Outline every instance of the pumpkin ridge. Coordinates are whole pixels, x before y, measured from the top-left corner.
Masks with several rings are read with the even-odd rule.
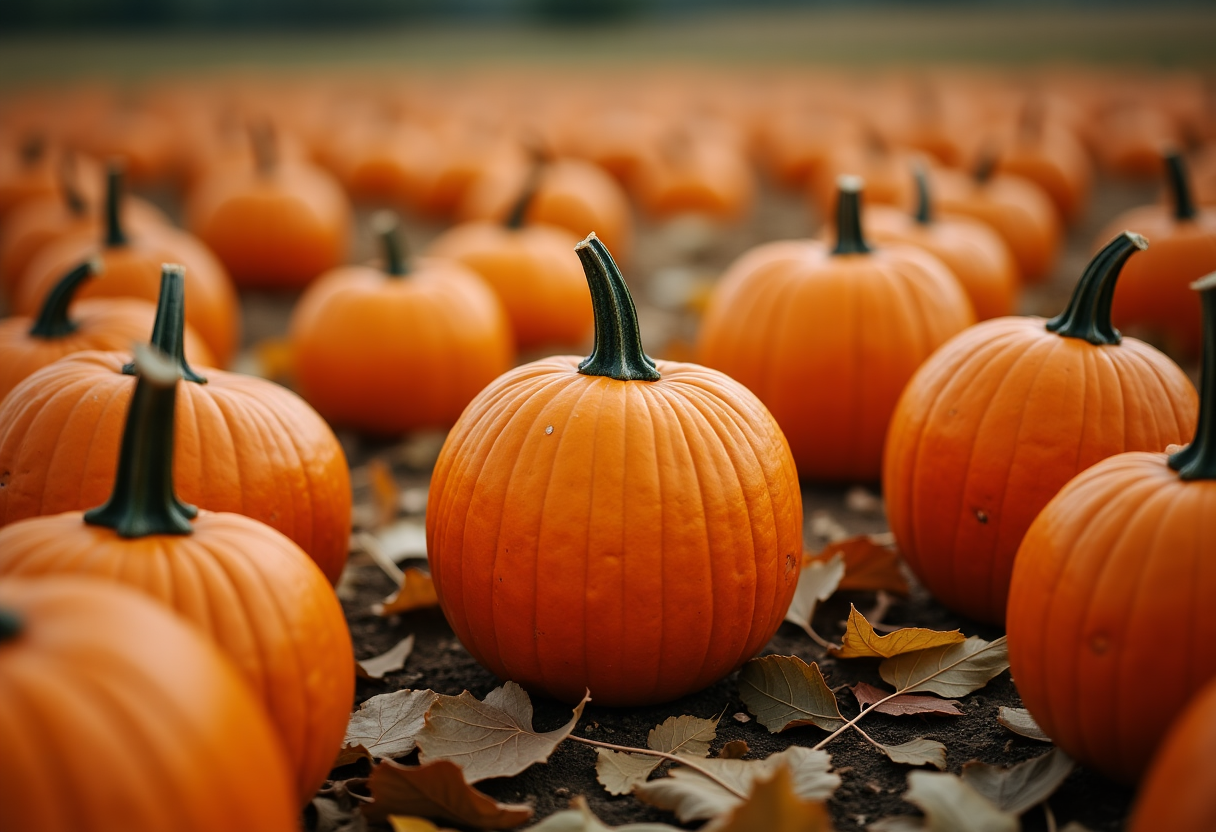
[[[651,444],[655,451],[653,458],[655,472],[654,477],[656,492],[655,504],[658,508],[659,540],[663,539],[663,529],[667,527],[668,508],[664,500],[663,473],[658,450],[660,443],[658,424],[652,408],[661,407],[665,410],[664,419],[674,416],[667,394],[670,383],[662,386],[654,385],[643,386],[637,389],[644,401],[644,408],[650,428]],[[663,655],[664,647],[664,631],[661,620],[658,627],[659,657]],[[646,695],[652,698],[659,688],[661,681],[661,674],[656,674],[655,683]],[[624,585],[625,570],[622,570],[622,598],[629,598]],[[670,373],[666,372],[664,376],[670,380]],[[660,582],[659,596],[663,596]],[[664,553],[660,550],[659,557],[663,558]],[[660,570],[660,581],[664,579]],[[660,671],[662,666],[660,658]]]

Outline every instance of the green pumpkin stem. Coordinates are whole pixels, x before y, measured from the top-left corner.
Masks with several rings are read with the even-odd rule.
[[[872,252],[864,237],[861,224],[861,194],[864,184],[860,176],[844,175],[837,179],[838,192],[836,224],[837,228],[837,241],[832,255],[865,254]]]
[[[24,627],[23,619],[14,611],[0,607],[0,643],[15,638],[20,635]]]
[[[204,384],[208,380],[190,367],[184,354],[185,300],[184,267],[174,264],[162,264],[162,278],[157,309],[150,344],[174,361],[182,378],[193,383]],[[122,368],[123,374],[138,375],[137,362],[132,361]]]
[[[930,186],[928,180],[928,173],[926,167],[923,163],[917,163],[914,167],[914,176],[917,192],[917,201],[914,219],[918,224],[927,226],[933,224],[933,215]]]
[[[586,375],[610,377],[619,380],[656,381],[661,377],[653,361],[643,350],[634,302],[619,270],[607,249],[594,232],[574,247],[587,277],[592,300],[595,329],[595,339],[592,354],[579,364],[578,371]]]
[[[1188,171],[1182,154],[1177,151],[1170,151],[1164,156],[1169,186],[1174,199],[1174,218],[1178,221],[1186,221],[1194,219],[1197,215],[1197,210],[1190,185]]]
[[[1127,259],[1137,251],[1147,249],[1148,241],[1141,235],[1125,231],[1118,235],[1093,257],[1077,284],[1067,307],[1062,313],[1046,322],[1046,329],[1065,337],[1079,338],[1096,345],[1114,345],[1120,343],[1122,336],[1111,322],[1111,306],[1118,276]]]
[[[197,508],[179,500],[173,487],[173,463],[175,438],[176,387],[181,374],[172,358],[151,347],[141,345],[136,348],[137,379],[129,407],[120,449],[114,487],[110,497],[104,505],[85,512],[84,520],[87,524],[111,528],[122,538],[136,538],[159,534],[188,535],[194,531],[190,520],[197,516]]]
[[[103,265],[100,257],[93,257],[80,264],[65,275],[53,288],[44,302],[34,324],[29,331],[29,336],[50,339],[63,337],[77,330],[77,324],[68,318],[69,307],[75,297],[76,293],[85,280],[103,271]]]
[[[386,274],[397,277],[407,276],[411,271],[407,248],[400,230],[400,222],[396,214],[390,211],[379,211],[372,217],[372,226],[381,243],[384,259],[384,270]]]
[[[511,230],[519,230],[524,226],[527,213],[534,201],[543,177],[546,161],[544,155],[535,151],[529,171],[519,195],[503,223],[505,228]]]
[[[124,187],[124,176],[122,166],[117,163],[112,163],[107,169],[107,184],[105,208],[106,235],[104,241],[105,247],[119,247],[127,245],[129,241],[122,226],[120,212]]]
[[[1204,319],[1204,341],[1201,373],[1199,418],[1194,437],[1190,445],[1170,456],[1168,461],[1171,468],[1177,471],[1182,480],[1216,480],[1216,271],[1191,284],[1192,288],[1200,292]]]

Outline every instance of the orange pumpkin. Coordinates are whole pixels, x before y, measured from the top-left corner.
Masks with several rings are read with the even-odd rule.
[[[480,389],[512,365],[513,351],[509,320],[493,290],[468,267],[454,260],[424,257],[412,264],[403,256],[395,218],[384,213],[378,217],[379,233],[386,253],[384,270],[366,266],[345,266],[325,274],[303,294],[293,313],[290,329],[297,385],[303,397],[332,424],[389,436],[423,428],[449,427]]]
[[[688,127],[666,133],[656,151],[644,156],[638,167],[634,188],[637,202],[650,217],[661,220],[688,214],[696,214],[723,222],[738,221],[750,211],[755,200],[756,182],[749,162],[740,148],[723,139],[701,136]]]
[[[325,779],[342,743],[354,692],[354,659],[343,612],[325,577],[300,548],[268,526],[241,515],[201,511],[178,500],[173,488],[174,428],[179,369],[167,355],[161,360],[145,349],[125,421],[112,494],[99,508],[28,519],[0,528],[0,575],[26,577],[67,573],[104,577],[143,591],[210,635],[235,664],[265,706],[288,755],[300,803],[307,803]]]
[[[1122,338],[1110,323],[1109,304],[1122,263],[1147,244],[1140,236],[1125,232],[1114,239],[1089,265],[1064,312],[1049,321],[1028,317],[998,318],[973,327],[945,344],[911,379],[896,408],[887,439],[883,476],[888,521],[904,558],[930,592],[946,606],[971,618],[998,624],[1004,620],[1015,553],[1036,515],[1070,478],[1100,460],[1123,451],[1159,449],[1184,439],[1195,425],[1196,395],[1186,375],[1163,354],[1134,338]]]
[[[97,579],[59,577],[34,580],[0,579],[0,734],[5,752],[0,757],[0,829],[46,832],[212,832],[291,832],[298,828],[293,789],[284,754],[263,709],[229,661],[201,634],[138,593]]]
[[[5,142],[0,143],[0,224],[7,224],[11,213],[20,205],[29,200],[57,196],[60,190],[60,178],[68,151],[50,144],[44,134],[32,132],[15,145]],[[86,169],[82,181],[86,183],[86,192],[91,195],[97,194],[92,186],[95,162],[82,160],[80,165]]]
[[[1026,533],[1014,565],[1007,622],[1010,667],[1026,707],[1057,746],[1082,763],[1129,785],[1141,777],[1171,724],[1206,683],[1216,678],[1216,556],[1216,364],[1216,274],[1193,284],[1202,293],[1206,328],[1199,417],[1191,444],[1175,453],[1124,453],[1102,461],[1075,477],[1047,504]],[[1142,683],[1145,667],[1153,667],[1153,685]]]
[[[160,306],[152,334],[153,343],[183,362],[184,383],[175,464],[177,488],[184,498],[209,510],[243,514],[267,523],[288,536],[309,553],[332,582],[338,579],[347,557],[350,522],[351,491],[345,455],[329,427],[304,401],[287,389],[263,379],[210,369],[202,377],[184,364],[182,308],[184,279],[179,268],[166,267]],[[8,472],[0,496],[0,526],[30,517],[87,508],[102,502],[112,483],[116,464],[114,452],[134,380],[123,372],[131,357],[125,352],[80,352],[45,367],[19,383],[0,405],[0,471]]]
[[[1047,101],[1040,95],[1032,95],[1023,103],[1021,116],[1009,139],[1001,149],[997,163],[998,171],[1020,176],[1039,185],[1050,198],[1066,223],[1074,223],[1080,216],[1088,201],[1092,183],[1092,165],[1081,141],[1070,129],[1057,121],[1047,119]]]
[[[860,220],[861,181],[855,177],[840,177],[837,223],[838,235],[834,250],[817,241],[784,241],[762,245],[742,255],[728,269],[710,298],[698,345],[700,360],[746,385],[765,403],[785,432],[801,475],[816,480],[873,481],[879,477],[887,424],[903,386],[923,360],[950,337],[974,322],[974,314],[962,288],[940,259],[912,245],[871,248],[863,237]]]
[[[467,649],[497,676],[565,701],[579,701],[586,688],[601,705],[635,705],[667,701],[704,687],[731,672],[764,646],[780,623],[795,589],[801,560],[801,500],[796,471],[780,429],[757,399],[735,380],[697,365],[652,360],[642,351],[633,301],[606,248],[592,234],[577,247],[594,298],[596,341],[591,357],[562,356],[539,360],[506,373],[474,399],[448,436],[432,476],[427,509],[428,554],[436,590],[448,621]]]
[[[1216,827],[1216,769],[1210,763],[1211,750],[1216,743],[1216,682],[1211,681],[1191,699],[1190,703],[1170,727],[1141,783],[1127,828],[1128,832],[1156,832],[1163,829],[1172,832],[1209,832]]]
[[[872,128],[864,143],[837,146],[827,157],[810,185],[810,195],[820,215],[824,217],[830,216],[837,201],[838,181],[841,176],[852,175],[860,177],[866,184],[867,200],[871,203],[904,207],[915,203],[914,186],[907,173],[920,157],[905,150],[890,147]]]

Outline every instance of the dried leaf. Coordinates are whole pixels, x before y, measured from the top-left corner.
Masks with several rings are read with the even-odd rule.
[[[845,574],[838,589],[849,591],[885,591],[906,597],[910,590],[906,575],[902,568],[899,554],[893,549],[878,542],[870,535],[859,535],[830,543],[816,556],[816,560],[827,560],[841,553],[844,557]]]
[[[1020,815],[1049,798],[1071,773],[1075,766],[1074,761],[1058,749],[1053,749],[1048,753],[1008,768],[1003,768],[976,761],[967,762],[963,767],[961,775],[964,781],[1002,810],[1015,815]]]
[[[793,790],[791,774],[785,766],[779,766],[771,776],[757,781],[747,800],[704,828],[705,832],[755,832],[760,829],[766,832],[832,832],[830,817],[823,802],[803,799]]]
[[[294,354],[290,339],[286,338],[264,338],[255,343],[252,348],[253,358],[257,366],[256,371],[251,374],[275,381],[291,378],[294,372]]]
[[[501,804],[467,784],[459,766],[445,759],[408,767],[385,760],[374,767],[367,782],[374,801],[363,807],[364,814],[373,821],[385,823],[390,815],[414,815],[454,822],[482,829],[507,829],[522,824],[533,816],[533,807],[525,804]]]
[[[316,832],[367,832],[367,821],[355,805],[343,805],[343,802],[324,797],[315,797],[312,802],[317,815],[317,819],[315,828]]]
[[[1008,668],[1008,655],[1005,636],[988,643],[977,637],[968,638],[963,642],[901,655],[883,661],[878,669],[882,678],[902,693],[924,691],[947,697],[962,697],[982,687],[990,680]]]
[[[791,727],[814,725],[825,730],[835,730],[844,724],[835,696],[828,687],[816,663],[807,664],[796,656],[767,656],[747,661],[740,673],[739,680],[740,696],[748,708],[770,732],[775,733]]]
[[[658,823],[648,823],[628,824],[618,827],[608,827],[593,814],[587,804],[585,798],[580,795],[572,801],[571,808],[551,815],[536,825],[529,828],[529,832],[609,832],[613,830],[620,832],[682,832],[675,827]]]
[[[348,765],[362,759],[374,759],[374,755],[362,744],[354,744],[352,745],[344,745],[332,765],[335,768]]]
[[[845,574],[845,564],[843,555],[838,555],[827,560],[811,559],[804,562],[793,599],[784,620],[800,627],[813,636],[811,621],[818,603],[827,600],[836,590]]]
[[[925,814],[924,828],[930,832],[1018,832],[1020,825],[1016,817],[1003,812],[954,774],[913,771],[908,776],[909,788],[903,798],[919,807]]]
[[[853,486],[845,493],[844,502],[847,509],[856,513],[878,515],[883,514],[883,504],[882,499],[862,486]]]
[[[360,677],[376,680],[382,679],[386,673],[393,672],[402,669],[414,646],[415,637],[411,634],[381,655],[358,661],[356,665],[356,672]]]
[[[918,651],[923,651],[942,646],[962,643],[965,639],[960,630],[938,631],[921,628],[904,628],[880,637],[861,613],[852,605],[840,648],[831,648],[830,652],[840,658],[888,658]]]
[[[924,817],[905,815],[894,815],[879,820],[866,827],[867,832],[922,832],[926,829]]]
[[[889,693],[861,681],[851,688],[861,708],[871,707],[877,712],[892,715],[926,714],[960,716],[964,714],[955,706],[961,704],[956,700],[943,700],[937,697],[900,694],[888,699]],[[878,701],[883,704],[875,705]]]
[[[396,517],[399,500],[399,491],[394,477],[390,467],[382,458],[377,457],[370,460],[367,469],[374,503],[376,510],[376,527],[382,527],[387,525]]]
[[[390,815],[387,820],[393,832],[455,832],[457,831],[446,827],[440,828],[427,819],[413,816]]]
[[[1053,740],[1045,734],[1027,710],[1000,706],[998,713],[998,722],[1012,732],[1031,739],[1049,743]]]
[[[808,525],[811,536],[825,539],[832,542],[842,540],[849,537],[848,531],[834,517],[830,512],[821,509],[813,512],[808,519]]]
[[[779,766],[787,766],[791,772],[793,792],[805,800],[827,800],[839,785],[841,778],[830,770],[830,755],[801,746],[792,746],[784,751],[759,761],[732,760],[716,758],[698,760],[696,764],[708,771],[739,794],[749,795],[756,780],[770,778]],[[643,801],[658,808],[674,812],[681,822],[710,819],[727,813],[743,803],[740,798],[704,775],[686,766],[678,766],[671,769],[669,776],[646,782],[638,786],[634,793]]]
[[[614,751],[600,748],[597,752],[596,770],[598,782],[612,795],[630,794],[636,786],[644,782],[664,759],[658,757]]]
[[[369,756],[382,757],[398,757],[411,753],[416,746],[416,737],[423,730],[425,714],[437,697],[431,690],[400,690],[394,692],[375,696],[365,701],[351,717],[344,742],[344,751],[353,747],[365,749]]]
[[[380,544],[382,552],[396,564],[409,559],[423,559],[427,556],[425,521],[421,518],[404,518],[379,529],[375,535]]]
[[[380,616],[396,615],[418,609],[437,606],[439,602],[430,574],[423,570],[411,567],[404,570],[401,586],[395,594],[386,599],[384,603],[373,607],[373,611]]]
[[[652,750],[695,757],[708,757],[710,745],[716,736],[717,719],[704,719],[685,715],[677,717],[670,717],[648,733],[647,747]]]
[[[426,724],[416,737],[423,761],[447,759],[460,765],[469,783],[492,777],[512,776],[537,763],[546,761],[558,744],[570,734],[580,718],[589,694],[575,707],[572,719],[563,727],[547,733],[536,733],[532,727],[533,709],[527,693],[516,683],[509,681],[480,701],[467,691],[457,696],[438,696],[426,716]]]
[[[887,745],[879,743],[877,747],[892,761],[899,764],[914,766],[928,765],[944,771],[947,766],[946,746],[939,742],[923,738],[918,738],[898,745]]]
[[[718,757],[722,759],[741,759],[745,757],[750,750],[746,741],[742,740],[734,740],[726,743],[720,751]]]

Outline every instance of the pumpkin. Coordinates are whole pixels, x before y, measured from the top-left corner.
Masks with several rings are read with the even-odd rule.
[[[67,234],[42,248],[32,260],[15,288],[13,308],[17,314],[34,315],[65,272],[90,257],[101,256],[107,278],[81,286],[78,297],[137,297],[155,303],[160,294],[161,268],[165,262],[185,264],[190,303],[186,318],[205,342],[218,363],[223,367],[232,359],[238,341],[240,320],[236,294],[225,268],[200,241],[190,235],[171,227],[143,227],[133,232],[125,227],[121,211],[123,173],[120,168],[112,167],[108,176],[103,239],[99,248],[97,234],[87,229]]]
[[[298,828],[293,789],[283,752],[262,708],[228,660],[202,634],[134,591],[96,579],[60,577],[34,580],[0,579],[0,746],[0,828],[44,832],[210,832],[289,832]]]
[[[879,477],[887,424],[902,389],[917,367],[942,343],[974,322],[973,311],[960,284],[941,261],[922,249],[909,246],[870,247],[862,232],[860,216],[861,180],[847,176],[840,179],[835,248],[811,240],[768,243],[743,254],[728,269],[710,297],[698,345],[699,360],[744,384],[764,402],[785,432],[801,475],[815,480],[874,481]]]
[[[577,249],[592,292],[596,337],[591,357],[561,356],[539,360],[502,375],[473,400],[447,437],[431,479],[426,518],[428,555],[436,591],[447,620],[470,653],[499,677],[565,701],[579,701],[587,688],[601,705],[637,705],[669,701],[720,680],[763,647],[782,621],[798,580],[802,545],[801,497],[795,467],[782,433],[761,403],[738,382],[699,365],[650,360],[641,347],[633,301],[605,246],[592,234]]]
[[[1020,176],[1039,185],[1049,197],[1066,223],[1076,223],[1087,204],[1092,184],[1092,165],[1081,141],[1072,131],[1057,120],[1048,120],[1047,101],[1042,94],[1033,94],[1025,100],[1016,125],[1002,147],[996,165],[997,171]]]
[[[1196,396],[1188,377],[1162,353],[1135,338],[1122,338],[1110,323],[1110,298],[1124,261],[1148,245],[1141,236],[1124,232],[1111,241],[1089,264],[1063,313],[1049,321],[1031,317],[1002,317],[979,324],[946,343],[910,380],[891,419],[884,459],[883,482],[888,521],[903,557],[929,591],[947,607],[979,621],[1004,622],[1014,555],[1033,519],[1063,485],[1082,470],[1111,455],[1130,450],[1154,450],[1185,439],[1195,424]]]
[[[751,210],[755,200],[756,184],[750,163],[740,147],[722,138],[703,135],[691,125],[666,132],[655,151],[644,156],[636,176],[634,190],[638,204],[651,217],[659,221],[693,213],[722,223],[739,221]]]
[[[1171,724],[1206,683],[1216,677],[1216,609],[1210,599],[1216,591],[1216,535],[1212,535],[1216,501],[1216,276],[1210,275],[1193,285],[1202,292],[1206,328],[1198,422],[1190,445],[1173,453],[1123,453],[1102,461],[1076,476],[1045,506],[1027,532],[1014,562],[1007,624],[1010,666],[1025,706],[1058,747],[1087,766],[1129,785],[1141,777]],[[1143,685],[1143,673],[1151,666],[1154,684]]]
[[[386,121],[384,117],[368,114],[362,119],[338,127],[329,141],[335,146],[332,152],[334,170],[355,201],[420,209],[429,181],[428,173],[440,153],[436,137],[430,128],[406,121]]]
[[[80,285],[104,269],[99,258],[91,258],[68,272],[47,298],[36,319],[17,317],[0,319],[0,401],[19,382],[37,370],[68,354],[86,350],[123,350],[146,338],[153,328],[156,310],[153,305],[135,298],[105,298],[82,301],[69,308]],[[191,361],[204,364],[215,363],[205,345],[192,329],[186,328],[184,344],[186,353]]]
[[[907,173],[920,157],[903,149],[893,148],[871,127],[864,142],[839,146],[829,153],[810,185],[810,196],[820,216],[830,217],[838,197],[838,183],[841,176],[852,175],[860,177],[865,183],[867,200],[872,203],[906,207],[914,202],[914,186]]]
[[[186,202],[187,225],[217,255],[240,287],[270,289],[300,289],[324,272],[341,264],[347,255],[352,220],[350,203],[336,180],[324,170],[311,164],[278,159],[275,139],[268,124],[252,129],[256,160],[255,168],[229,171],[226,175],[213,175],[196,185]]]
[[[64,158],[69,152],[50,143],[42,132],[35,132],[27,135],[15,144],[7,142],[0,143],[0,225],[6,225],[17,207],[30,200],[55,196],[59,194],[61,172],[65,163]],[[90,160],[81,160],[81,167],[85,168],[84,182],[88,193],[93,195],[92,176],[96,169],[95,163]]]
[[[1150,250],[1129,264],[1120,280],[1114,299],[1112,314],[1116,325],[1137,329],[1180,356],[1192,357],[1198,354],[1203,340],[1202,318],[1198,296],[1188,288],[1192,281],[1216,269],[1216,208],[1197,206],[1192,196],[1185,161],[1179,152],[1168,152],[1164,158],[1173,204],[1141,206],[1122,213],[1108,227],[1135,227],[1153,242]]]
[[[184,498],[209,510],[240,513],[267,523],[290,537],[310,554],[331,581],[337,581],[347,557],[352,499],[345,455],[328,425],[299,397],[285,388],[263,379],[207,368],[205,377],[190,369],[183,358],[183,278],[179,267],[167,266],[162,283],[162,300],[152,332],[153,343],[179,360],[185,374],[175,464],[177,488]],[[0,405],[0,471],[5,472],[5,487],[0,489],[0,525],[35,516],[88,508],[102,501],[113,481],[117,440],[134,380],[124,373],[131,356],[127,352],[79,352],[37,371],[16,386]]]
[[[384,270],[367,266],[347,266],[326,273],[302,295],[292,314],[290,334],[297,386],[304,398],[330,423],[386,436],[424,428],[444,428],[455,422],[464,408],[483,387],[512,365],[513,351],[509,320],[493,290],[466,265],[445,258],[420,258],[413,264],[403,253],[395,217],[384,212],[375,219],[385,254]]]
[[[343,612],[324,575],[299,547],[271,527],[238,514],[202,511],[180,500],[173,489],[174,430],[179,368],[167,355],[161,362],[151,350],[143,347],[143,357],[136,360],[138,373],[123,429],[113,489],[108,500],[96,509],[26,519],[0,528],[0,575],[25,577],[68,573],[103,577],[143,591],[210,635],[235,664],[264,705],[286,750],[300,803],[307,803],[324,780],[342,744],[354,691],[354,659]]]

